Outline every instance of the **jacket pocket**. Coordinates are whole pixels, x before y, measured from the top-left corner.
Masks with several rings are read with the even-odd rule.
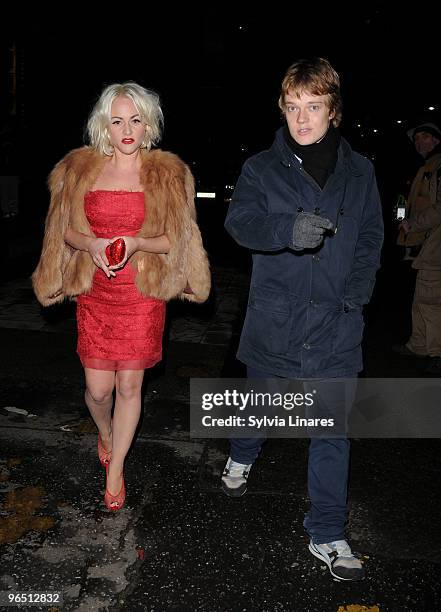
[[[264,287],[251,287],[246,318],[243,330],[243,338],[257,349],[263,352],[275,354],[285,354],[289,351],[290,336],[292,321],[292,307],[296,302],[296,297],[290,294],[286,295]]]
[[[354,350],[360,347],[363,335],[364,325],[364,321],[361,307],[354,307],[356,308],[342,309],[339,314],[336,324],[333,342],[333,354],[339,354]]]

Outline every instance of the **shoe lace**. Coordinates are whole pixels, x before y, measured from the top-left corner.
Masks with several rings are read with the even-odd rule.
[[[337,553],[339,557],[353,557],[353,555],[350,547],[346,540],[340,540],[332,543],[331,546]]]
[[[230,476],[244,476],[248,475],[249,470],[251,466],[251,464],[249,465],[245,465],[233,462],[232,461],[228,468],[227,468]]]

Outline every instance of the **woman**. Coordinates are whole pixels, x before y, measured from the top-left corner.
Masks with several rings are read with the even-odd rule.
[[[69,299],[77,299],[78,353],[85,371],[86,388],[85,400],[98,429],[98,456],[107,473],[105,504],[110,511],[121,509],[125,499],[123,468],[140,417],[141,405],[141,388],[145,369],[154,366],[161,358],[166,301],[176,297],[198,302],[206,301],[210,288],[209,266],[195,219],[194,182],[190,170],[176,155],[150,148],[160,140],[163,118],[157,94],[131,82],[109,85],[102,93],[91,114],[87,126],[90,145],[72,151],[56,165],[50,176],[51,200],[47,218],[41,259],[32,277],[35,294],[44,307]],[[125,244],[125,253],[121,262],[109,261],[111,245],[122,238]],[[114,413],[111,419],[114,388],[116,392]]]

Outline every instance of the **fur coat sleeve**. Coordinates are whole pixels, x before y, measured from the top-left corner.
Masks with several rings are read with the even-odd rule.
[[[136,283],[140,293],[166,300],[177,298],[203,303],[208,297],[210,289],[210,274],[207,256],[202,244],[201,234],[197,225],[194,202],[194,180],[189,168],[174,154],[157,150],[146,155],[141,171],[141,179],[144,189],[146,204],[146,213],[143,225],[138,235],[145,237],[152,237],[166,234],[171,245],[168,254],[156,254],[137,251],[132,257],[131,262],[137,271]]]
[[[62,289],[63,281],[63,274],[74,250],[64,242],[63,237],[68,227],[69,217],[68,203],[63,196],[66,168],[66,163],[64,159],[55,166],[50,175],[48,183],[51,194],[49,209],[46,217],[44,239],[40,259],[36,269],[32,275],[32,284],[38,301],[44,306],[48,306],[63,301],[65,296]]]

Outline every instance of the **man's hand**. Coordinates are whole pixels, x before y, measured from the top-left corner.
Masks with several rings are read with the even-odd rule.
[[[300,213],[297,217],[293,227],[293,250],[313,249],[320,245],[323,240],[325,231],[330,230],[334,227],[330,220],[311,213]]]
[[[399,229],[401,229],[407,234],[410,232],[411,228],[411,226],[407,219],[403,219],[399,225]]]

